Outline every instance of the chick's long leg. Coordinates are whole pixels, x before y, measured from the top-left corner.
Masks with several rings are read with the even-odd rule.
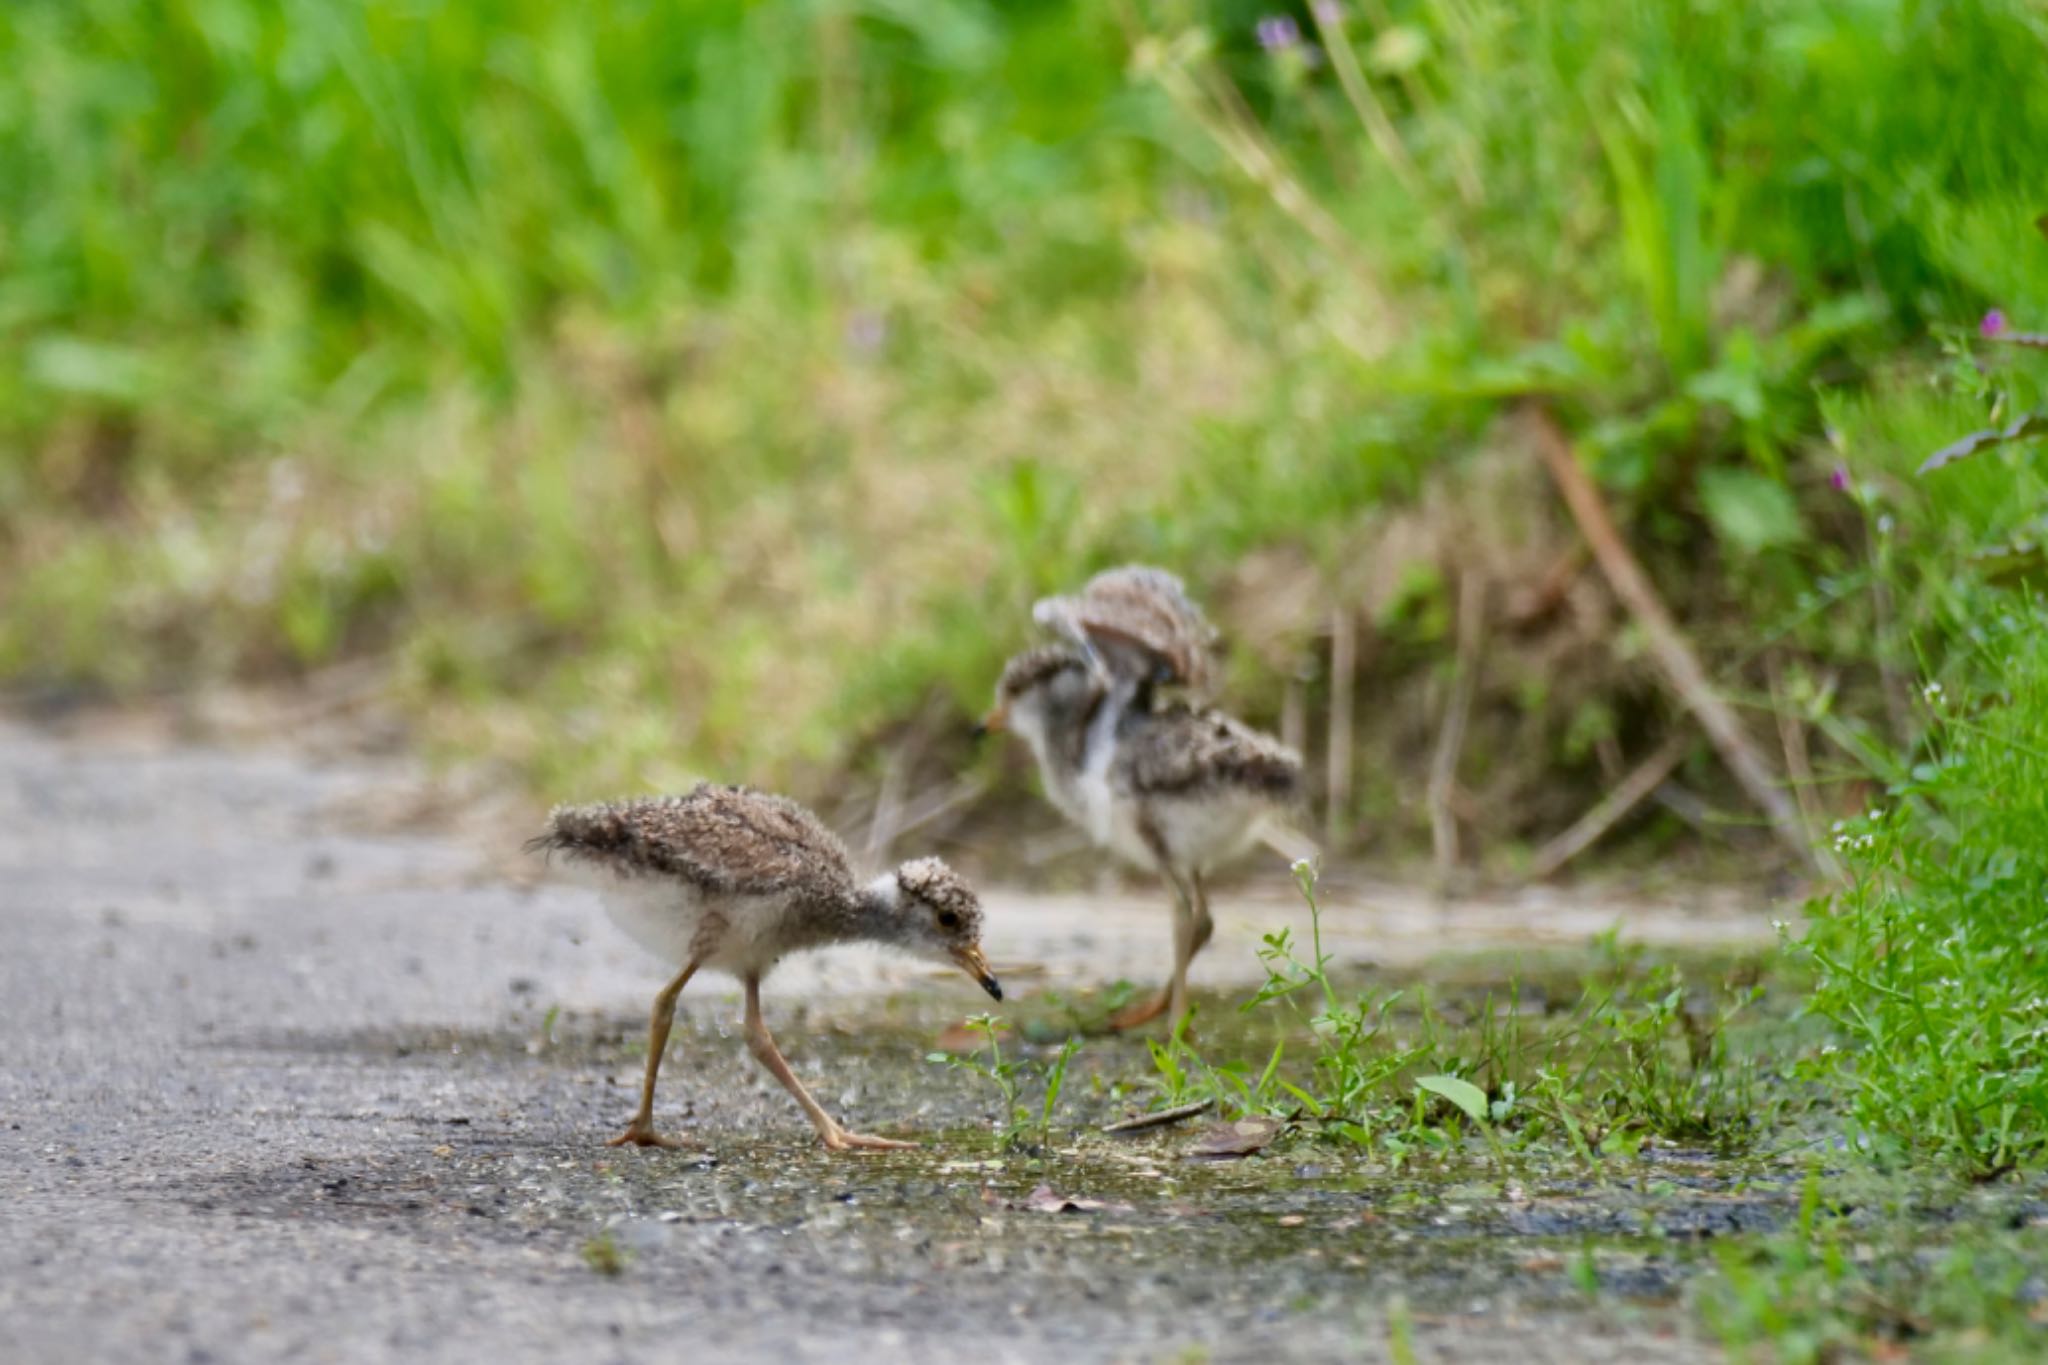
[[[1170,999],[1169,1032],[1175,1036],[1181,1036],[1188,1010],[1187,977],[1193,959],[1213,937],[1215,925],[1207,904],[1206,890],[1199,873],[1192,873],[1185,887],[1176,882],[1176,891],[1180,899],[1175,938],[1176,959],[1174,973],[1167,993]]]
[[[1141,819],[1139,831],[1174,896],[1174,972],[1168,984],[1153,998],[1119,1011],[1108,1020],[1111,1028],[1119,1031],[1131,1029],[1169,1012],[1174,1032],[1178,1032],[1186,1014],[1186,974],[1189,961],[1209,935],[1206,906],[1176,872],[1169,846],[1157,827],[1148,819]]]
[[[675,1148],[683,1145],[679,1140],[660,1136],[653,1127],[653,1106],[657,1078],[671,1029],[677,998],[701,964],[701,959],[693,959],[657,995],[651,1012],[647,1055],[640,1105],[626,1131],[608,1142],[609,1146],[637,1145]]]
[[[798,1079],[781,1053],[766,1025],[761,1012],[758,978],[748,978],[745,983],[745,1029],[750,1052],[788,1091],[811,1120],[826,1148],[833,1151],[843,1151],[854,1148],[891,1149],[916,1147],[917,1143],[853,1133],[847,1130],[823,1110]]]
[[[1151,998],[1128,1007],[1111,1016],[1109,1026],[1119,1031],[1132,1029],[1168,1013],[1176,1032],[1186,1013],[1186,972],[1193,955],[1207,939],[1206,912],[1198,913],[1188,887],[1170,869],[1162,872],[1174,895],[1173,914],[1174,967],[1169,983]]]
[[[1206,888],[1199,873],[1194,873],[1190,880],[1190,898],[1193,914],[1193,935],[1189,955],[1190,960],[1204,948],[1213,936],[1215,925],[1208,906]]]
[[[1175,877],[1176,911],[1174,939],[1175,958],[1172,976],[1166,991],[1169,1001],[1169,1035],[1181,1034],[1188,1012],[1187,977],[1192,958],[1206,940],[1211,926],[1205,927],[1206,909],[1202,908],[1195,892]]]

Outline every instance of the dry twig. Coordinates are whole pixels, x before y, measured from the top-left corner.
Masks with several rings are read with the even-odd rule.
[[[1571,443],[1554,416],[1540,406],[1531,409],[1539,452],[1612,589],[1643,628],[1653,659],[1682,704],[1697,719],[1730,772],[1765,816],[1782,842],[1812,868],[1822,866],[1794,808],[1727,702],[1713,689],[1702,666],[1617,529],[1600,493],[1581,467]]]
[[[1101,1131],[1107,1134],[1128,1134],[1170,1125],[1200,1115],[1213,1107],[1214,1100],[1202,1100],[1163,1110],[1142,1114],[1106,1125]]]
[[[1459,860],[1459,827],[1454,805],[1457,771],[1479,673],[1486,605],[1485,585],[1481,573],[1469,568],[1460,575],[1456,673],[1431,766],[1427,797],[1439,890],[1446,888]]]
[[[1331,613],[1330,713],[1326,755],[1326,778],[1325,845],[1334,852],[1341,849],[1351,794],[1351,777],[1355,678],[1357,667],[1357,618],[1350,606],[1339,604]]]
[[[1538,849],[1525,876],[1528,881],[1546,880],[1591,845],[1651,795],[1682,760],[1689,746],[1689,735],[1675,732],[1581,817]]]
[[[1811,764],[1805,725],[1787,699],[1777,652],[1764,653],[1764,664],[1789,779],[1817,861],[1830,880],[1843,881],[1844,875],[1839,863],[1820,839],[1827,822],[1825,812],[1819,809],[1814,793],[1816,779]]]

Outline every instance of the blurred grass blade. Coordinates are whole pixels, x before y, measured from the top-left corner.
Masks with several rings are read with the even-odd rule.
[[[2004,428],[1983,430],[1972,433],[1934,452],[1918,467],[1921,474],[1933,472],[1986,449],[2023,439],[2048,433],[2048,408],[2022,414]]]

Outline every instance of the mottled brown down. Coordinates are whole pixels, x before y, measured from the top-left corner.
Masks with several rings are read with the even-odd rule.
[[[1117,767],[1138,796],[1189,795],[1232,789],[1259,793],[1284,806],[1300,796],[1301,766],[1299,757],[1285,745],[1215,709],[1180,706],[1129,716],[1120,731]]]
[[[1094,840],[1133,862],[1154,867],[1175,893],[1175,966],[1169,985],[1157,997],[1120,1013],[1112,1022],[1126,1028],[1168,1012],[1176,1029],[1187,1012],[1187,966],[1213,934],[1204,875],[1272,831],[1302,795],[1301,761],[1292,750],[1205,703],[1217,675],[1217,635],[1173,574],[1143,566],[1126,566],[1097,575],[1078,594],[1044,599],[1033,607],[1037,623],[1062,633],[1068,642],[1031,649],[1007,662],[986,727],[1015,730],[1032,748],[1048,798]],[[1178,701],[1161,695],[1165,688],[1180,693]]]
[[[1006,663],[997,685],[998,702],[1007,702],[1046,683],[1066,670],[1086,671],[1086,661],[1076,650],[1066,644],[1047,644],[1033,647],[1010,658]]]
[[[653,875],[678,877],[707,892],[724,895],[793,895],[808,901],[829,902],[849,899],[857,888],[851,861],[843,842],[804,807],[787,798],[742,787],[703,783],[686,794],[559,808],[551,814],[547,831],[527,847],[601,865],[621,875]]]
[[[1078,594],[1043,599],[1033,607],[1034,619],[1090,647],[1113,674],[1138,685],[1173,684],[1202,699],[1210,695],[1216,680],[1218,634],[1174,574],[1151,566],[1125,565],[1095,575]]]

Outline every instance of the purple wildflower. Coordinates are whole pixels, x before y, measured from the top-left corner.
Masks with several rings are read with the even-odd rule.
[[[1341,4],[1336,0],[1312,0],[1311,10],[1321,24],[1332,27],[1340,25],[1343,21],[1344,13]]]
[[[1263,18],[1257,22],[1255,30],[1258,42],[1268,52],[1276,53],[1297,49],[1302,39],[1297,23],[1291,16],[1276,15]]]
[[[861,355],[873,355],[881,349],[888,339],[888,323],[884,315],[876,310],[861,308],[853,311],[847,318],[844,325],[844,339],[849,348]]]
[[[1837,464],[1831,472],[1829,483],[1832,489],[1838,492],[1846,492],[1850,485],[1850,476],[1846,466]]]
[[[1980,335],[1986,338],[1995,338],[2005,331],[2007,324],[2006,318],[2001,309],[1993,308],[1984,315],[1979,326]]]

